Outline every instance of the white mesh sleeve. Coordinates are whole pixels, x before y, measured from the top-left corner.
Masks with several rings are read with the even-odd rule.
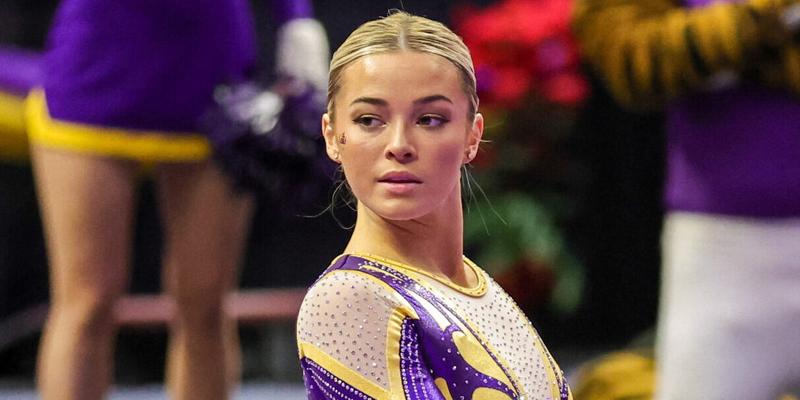
[[[409,307],[406,301],[389,287],[373,277],[353,271],[334,271],[325,276],[310,289],[301,307],[297,324],[297,337],[301,352],[305,343],[311,344],[325,354],[351,370],[385,389],[389,388],[388,369],[386,353],[389,318],[398,307]]]

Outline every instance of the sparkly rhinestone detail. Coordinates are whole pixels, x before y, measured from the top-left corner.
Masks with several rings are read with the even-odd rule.
[[[395,307],[405,302],[397,293],[389,291],[375,280],[361,274],[349,272],[333,272],[318,281],[307,294],[298,317],[298,340],[310,343],[321,349],[344,365],[383,387],[388,389],[388,377],[386,367],[386,343],[388,319]]]
[[[332,373],[313,361],[314,360],[304,359],[301,362],[303,369],[304,380],[309,398],[318,399],[364,400],[370,400],[372,398],[341,380]]]
[[[477,284],[471,288],[462,286],[455,283],[445,277],[436,275],[423,269],[412,266],[401,262],[370,254],[354,254],[354,256],[361,257],[370,260],[376,261],[382,264],[390,266],[396,269],[409,271],[418,275],[422,275],[439,282],[459,292],[470,296],[477,297],[483,296],[486,292],[487,288],[487,281],[484,273],[472,261],[465,257],[463,259],[465,264],[472,273],[474,273],[477,279]]]

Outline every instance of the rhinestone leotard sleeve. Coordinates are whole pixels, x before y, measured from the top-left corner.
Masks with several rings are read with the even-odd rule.
[[[376,399],[409,398],[444,399],[432,383],[433,379],[421,379],[432,384],[417,389],[419,397],[403,397],[405,377],[393,372],[398,369],[390,366],[398,363],[400,348],[410,348],[407,342],[416,340],[414,328],[405,322],[416,317],[414,311],[405,299],[384,283],[368,275],[352,271],[332,271],[323,276],[309,291],[302,305],[297,324],[298,349],[309,399]],[[418,374],[427,374],[427,368],[418,363],[416,370]]]

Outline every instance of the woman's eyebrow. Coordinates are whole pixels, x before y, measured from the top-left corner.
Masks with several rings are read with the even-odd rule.
[[[385,100],[379,98],[367,97],[359,97],[355,99],[350,103],[351,106],[358,103],[364,103],[379,106],[388,106],[388,102]]]
[[[431,103],[438,101],[445,101],[450,103],[453,104],[453,101],[444,95],[436,94],[437,95],[432,95],[428,96],[418,99],[413,102],[415,105],[419,105]]]
[[[426,96],[413,101],[414,105],[419,105],[432,103],[438,101],[444,101],[453,104],[452,100],[446,96],[438,94]],[[362,103],[378,106],[388,106],[388,102],[383,99],[371,97],[358,97],[350,103],[351,106],[355,104]]]

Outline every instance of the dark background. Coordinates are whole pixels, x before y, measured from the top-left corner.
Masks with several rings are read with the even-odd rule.
[[[583,300],[576,314],[566,317],[530,315],[558,359],[560,354],[591,354],[596,351],[622,346],[655,324],[659,265],[659,236],[662,212],[660,199],[663,170],[663,138],[660,115],[631,115],[616,107],[598,85],[593,84],[593,94],[582,110],[565,155],[587,165],[590,179],[579,183],[572,195],[578,212],[561,226],[572,249],[586,268],[587,280]],[[329,214],[308,218],[282,212],[279,203],[286,199],[260,198],[240,279],[243,287],[308,286],[345,244],[350,232],[340,228]],[[23,310],[47,300],[47,269],[34,188],[29,166],[5,164],[0,159],[0,323]],[[460,3],[449,1],[399,1],[348,0],[332,2],[315,1],[317,15],[327,29],[332,50],[336,48],[354,28],[366,20],[386,14],[388,9],[399,8],[447,23],[453,6]],[[145,180],[140,194],[131,289],[134,293],[159,291],[160,228],[151,185]],[[45,35],[57,1],[48,0],[3,0],[0,4],[0,44],[35,49],[43,48]],[[118,380],[134,382],[155,381],[163,377],[163,350],[166,342],[163,330],[143,331],[122,331],[118,348]],[[0,349],[0,377],[32,377],[38,336],[34,335]],[[274,31],[265,2],[253,1],[261,45],[261,72],[268,78]],[[245,327],[241,329],[244,350],[263,345],[264,329]],[[317,214],[328,205],[328,194],[323,194],[301,214]],[[257,369],[249,374],[256,377],[265,370]],[[474,1],[470,4],[485,5],[492,1]]]

